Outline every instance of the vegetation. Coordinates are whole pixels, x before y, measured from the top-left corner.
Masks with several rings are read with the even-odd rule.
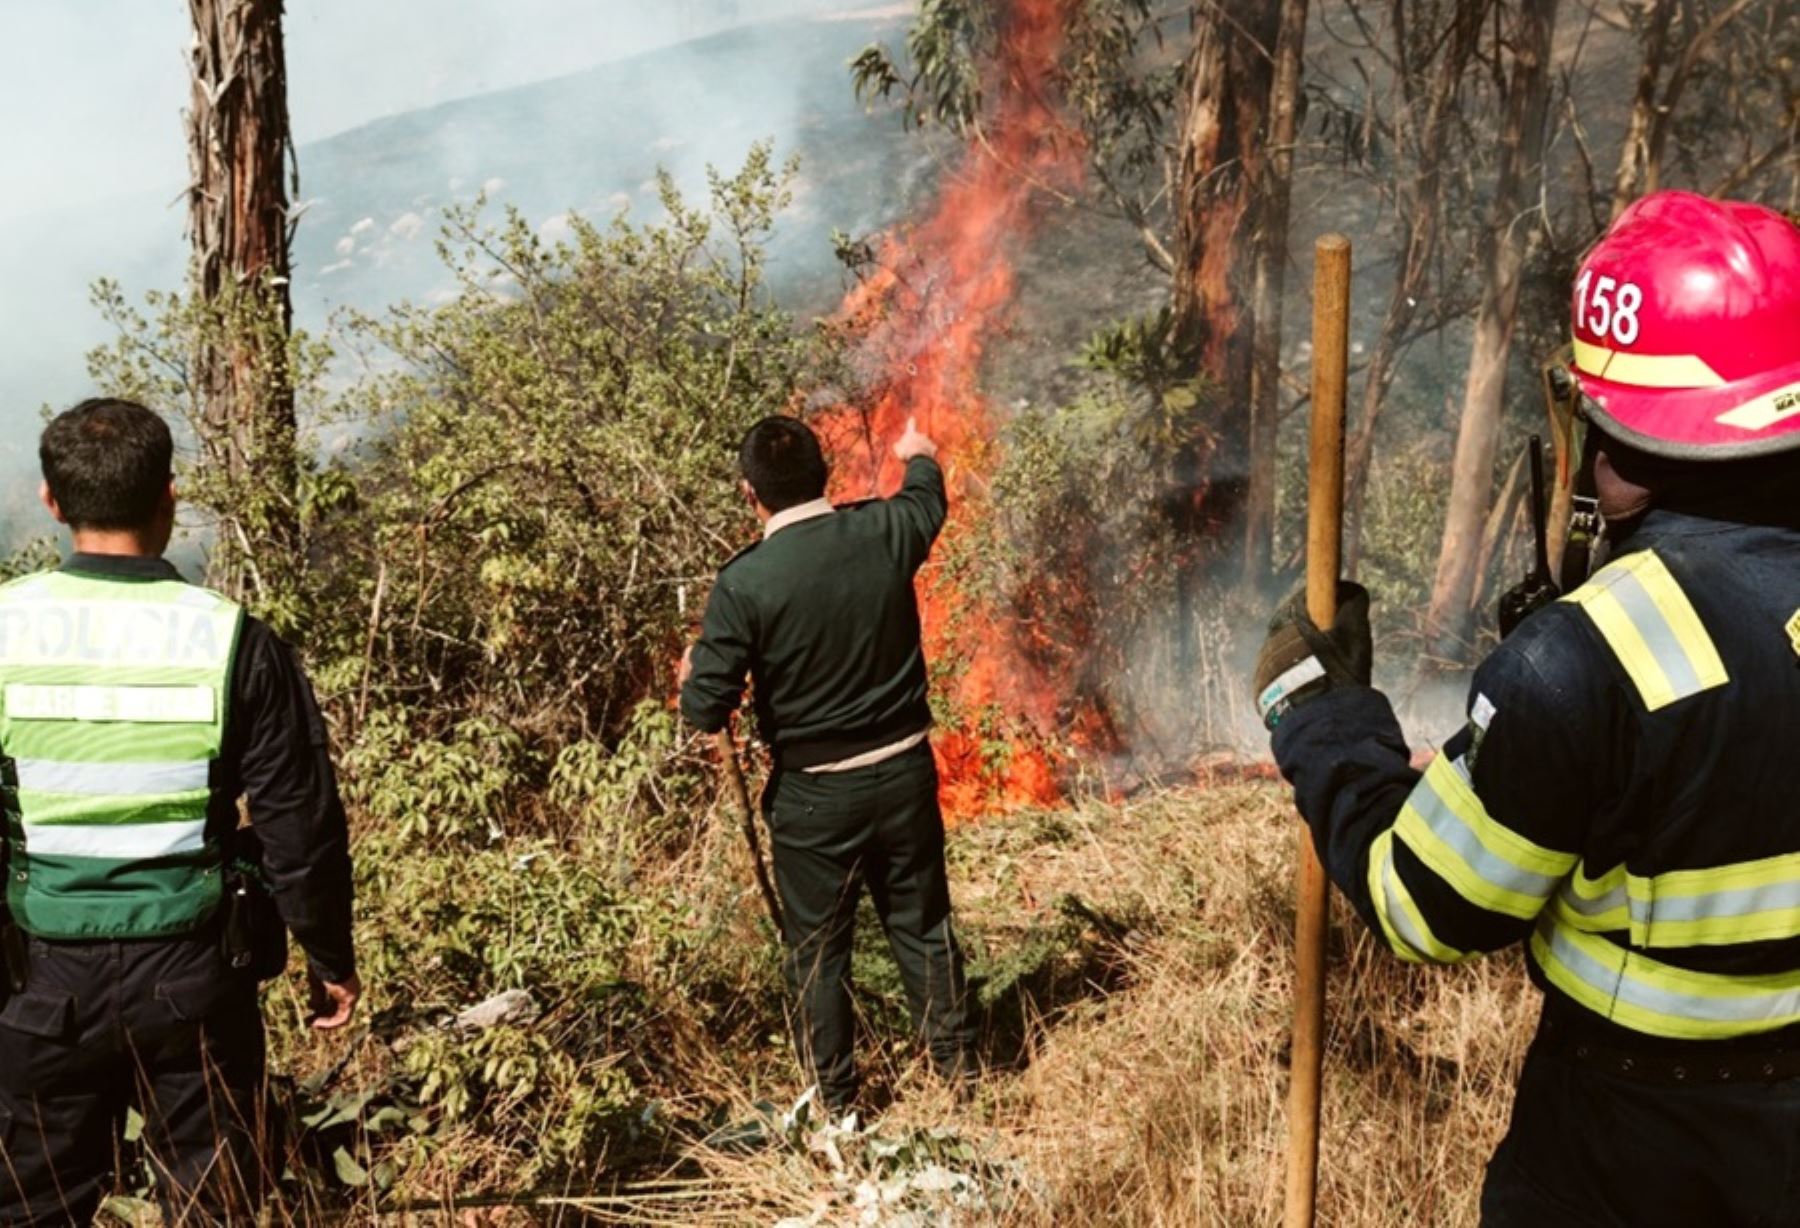
[[[521,215],[449,210],[438,249],[459,293],[442,304],[343,319],[329,339],[289,331],[284,306],[265,294],[151,295],[142,311],[107,283],[95,295],[120,337],[91,362],[97,384],[177,413],[186,425],[181,483],[216,570],[303,650],[333,727],[355,831],[367,1010],[354,1035],[322,1044],[304,1030],[298,968],[267,991],[294,1140],[278,1211],[290,1220],[492,1206],[498,1221],[1244,1225],[1277,1218],[1294,822],[1280,785],[1238,765],[1209,774],[1201,752],[1242,744],[1243,664],[1268,594],[1216,573],[1203,602],[1185,587],[1198,559],[1229,556],[1221,521],[1193,515],[1205,479],[1256,486],[1252,579],[1285,583],[1297,573],[1300,481],[1301,393],[1286,386],[1252,440],[1239,398],[1252,376],[1248,302],[1294,371],[1305,355],[1281,339],[1281,282],[1247,291],[1270,252],[1223,252],[1169,201],[1201,194],[1243,221],[1266,173],[1331,220],[1366,227],[1378,288],[1364,333],[1362,576],[1377,590],[1386,660],[1415,660],[1434,579],[1473,310],[1506,323],[1483,352],[1489,392],[1513,365],[1512,320],[1556,321],[1554,285],[1610,200],[1576,109],[1575,60],[1543,64],[1554,4],[1390,5],[1326,5],[1338,51],[1308,60],[1310,115],[1294,154],[1238,178],[1202,149],[1225,121],[1197,113],[1210,73],[1259,75],[1216,4],[1190,29],[1185,6],[1109,0],[1081,5],[1050,86],[1070,99],[1095,179],[1082,203],[1162,269],[1169,302],[1125,321],[1092,320],[1088,345],[1018,390],[973,522],[941,554],[960,594],[1002,613],[1036,668],[1061,675],[1081,717],[1056,732],[1100,750],[1062,775],[1072,805],[973,823],[952,835],[953,879],[980,994],[989,1078],[973,1105],[955,1105],[902,1047],[904,996],[871,924],[855,968],[877,1051],[872,1125],[828,1126],[797,1095],[773,944],[734,825],[715,803],[710,759],[671,711],[675,663],[716,568],[747,536],[732,452],[746,424],[768,413],[856,403],[852,330],[797,321],[768,294],[766,245],[796,174],[760,145],[698,205],[664,182],[656,221],[597,225],[573,215],[567,240],[549,243]],[[1467,1223],[1530,1025],[1529,992],[1513,960],[1425,975],[1390,963],[1343,917],[1336,943],[1322,1214],[1331,1224]],[[1693,123],[1657,108],[1683,99],[1730,133],[1759,184],[1786,172],[1748,118],[1782,94],[1777,54],[1744,81],[1718,69],[1772,4],[1628,5],[1613,48],[1636,49],[1651,103],[1621,119],[1621,184],[1717,176]],[[912,34],[910,68],[877,51],[857,61],[857,85],[981,142],[1002,23],[992,2],[932,0]],[[1534,417],[1489,394],[1464,526],[1481,546],[1454,599],[1468,615],[1505,570],[1520,485],[1502,446]],[[273,485],[242,422],[217,417],[220,355],[239,356],[230,374],[284,414]],[[1235,106],[1253,135],[1301,86],[1261,79]],[[1544,152],[1565,136],[1583,150],[1584,178],[1552,183]],[[1258,0],[1257,20],[1288,39],[1307,6]],[[1504,168],[1487,159],[1491,113],[1510,117]],[[1287,206],[1255,232],[1287,261]],[[1204,356],[1212,325],[1231,326],[1230,369]],[[7,576],[44,563],[41,547],[0,567]],[[1506,203],[1538,200],[1515,235]],[[1429,338],[1439,361],[1406,362]],[[874,245],[844,236],[849,261]]]

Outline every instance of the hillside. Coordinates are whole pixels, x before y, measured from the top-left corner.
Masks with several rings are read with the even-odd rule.
[[[901,28],[898,20],[854,16],[748,26],[560,79],[471,98],[373,123],[301,150],[303,193],[309,203],[295,249],[296,285],[309,304],[375,307],[447,288],[433,246],[442,207],[487,194],[494,206],[514,206],[547,237],[555,237],[570,210],[603,222],[623,210],[640,219],[659,211],[654,178],[661,167],[692,197],[704,193],[706,166],[735,169],[753,141],[773,139],[781,156],[799,156],[805,176],[774,253],[785,285],[805,284],[833,271],[829,231],[865,232],[888,225],[929,185],[929,160],[891,117],[867,115],[852,96],[846,64],[859,49]]]

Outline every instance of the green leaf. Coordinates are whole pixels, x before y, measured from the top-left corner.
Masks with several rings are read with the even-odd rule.
[[[334,1151],[332,1158],[334,1171],[339,1180],[346,1185],[359,1188],[368,1185],[370,1181],[370,1174],[345,1148],[341,1147]]]

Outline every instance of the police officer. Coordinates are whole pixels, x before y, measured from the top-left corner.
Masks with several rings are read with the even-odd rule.
[[[223,902],[244,798],[279,915],[308,955],[318,1030],[346,1025],[360,994],[352,945],[347,834],[319,709],[289,648],[227,598],[186,583],[162,557],[175,522],[171,433],[152,411],[124,400],[88,400],[56,418],[41,436],[42,498],[52,517],[71,528],[74,552],[61,568],[0,586],[0,753],[6,817],[7,993],[0,1020],[0,1224],[89,1224],[110,1184],[127,1106],[143,1114],[142,1145],[169,1222],[240,1218],[251,1213],[265,1185],[264,1040],[254,977],[227,936]]]
[[[690,722],[707,733],[726,728],[750,678],[759,734],[772,746],[776,768],[763,798],[788,944],[787,976],[798,1001],[795,1043],[829,1110],[847,1111],[858,1094],[849,985],[853,925],[861,891],[867,886],[904,980],[914,1020],[939,1071],[956,1078],[970,1070],[962,959],[952,929],[923,651],[913,582],[947,516],[947,494],[932,442],[909,423],[894,452],[905,464],[905,482],[893,498],[835,507],[826,499],[827,469],[816,435],[798,419],[774,416],[750,429],[739,452],[745,494],[763,525],[763,541],[735,557],[722,571],[708,601],[700,637],[684,663],[681,710]]]
[[[1587,420],[1610,561],[1568,597],[1530,616],[1475,672],[1464,725],[1420,776],[1386,698],[1370,687],[1367,595],[1348,587],[1343,616],[1324,632],[1291,603],[1276,617],[1256,678],[1275,752],[1330,875],[1378,937],[1404,960],[1445,963],[1522,943],[1545,1008],[1518,1087],[1510,1130],[1489,1168],[1481,1209],[1484,1225],[1800,1224],[1800,674],[1800,231],[1770,210],[1665,191],[1629,208],[1585,260],[1574,290],[1573,376]]]

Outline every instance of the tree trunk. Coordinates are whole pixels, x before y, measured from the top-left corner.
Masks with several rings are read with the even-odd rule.
[[[1412,65],[1405,19],[1407,0],[1394,0],[1392,7],[1396,61],[1405,95],[1400,117],[1396,121],[1395,145],[1412,164],[1398,175],[1399,268],[1365,372],[1356,424],[1346,443],[1345,534],[1346,573],[1354,576],[1361,556],[1363,514],[1378,416],[1437,260],[1443,219],[1443,168],[1450,139],[1460,84],[1477,47],[1489,4],[1469,0],[1456,4],[1425,94],[1417,97],[1409,89],[1413,75],[1424,75],[1425,64]]]
[[[1263,139],[1271,85],[1280,0],[1247,0],[1230,6],[1208,5],[1196,13],[1196,42],[1187,65],[1186,95],[1179,122],[1175,212],[1174,315],[1179,348],[1194,358],[1207,385],[1200,429],[1175,458],[1171,497],[1173,526],[1186,547],[1187,560],[1178,583],[1183,627],[1189,626],[1202,571],[1219,561],[1217,546],[1242,512],[1247,481],[1254,319],[1249,302],[1254,231],[1259,219],[1257,192],[1265,151]]]
[[[1259,193],[1262,216],[1256,239],[1252,297],[1254,338],[1249,391],[1248,474],[1244,519],[1244,581],[1251,587],[1267,584],[1272,566],[1275,508],[1277,438],[1285,282],[1288,254],[1294,145],[1297,137],[1309,0],[1282,0],[1269,101],[1269,121],[1265,147],[1266,160]]]
[[[189,218],[194,293],[215,315],[195,354],[195,379],[202,397],[201,445],[207,465],[225,480],[228,493],[214,555],[213,580],[233,592],[269,599],[272,577],[293,566],[298,545],[295,403],[286,347],[291,321],[287,171],[293,158],[286,97],[281,0],[189,0],[195,38],[191,50],[192,95],[188,123],[190,162]]]
[[[1657,103],[1657,88],[1667,51],[1669,31],[1678,0],[1654,0],[1644,35],[1644,54],[1640,67],[1618,169],[1615,177],[1609,221],[1615,221],[1641,190],[1649,160],[1649,144]]]
[[[1478,575],[1481,535],[1492,502],[1494,471],[1505,407],[1505,382],[1518,311],[1521,273],[1531,240],[1541,227],[1523,207],[1526,187],[1541,165],[1550,81],[1548,69],[1558,0],[1523,0],[1513,40],[1513,65],[1504,100],[1497,184],[1485,242],[1483,294],[1474,334],[1442,543],[1425,625],[1431,659],[1449,664],[1466,661],[1472,647],[1473,597]]]

